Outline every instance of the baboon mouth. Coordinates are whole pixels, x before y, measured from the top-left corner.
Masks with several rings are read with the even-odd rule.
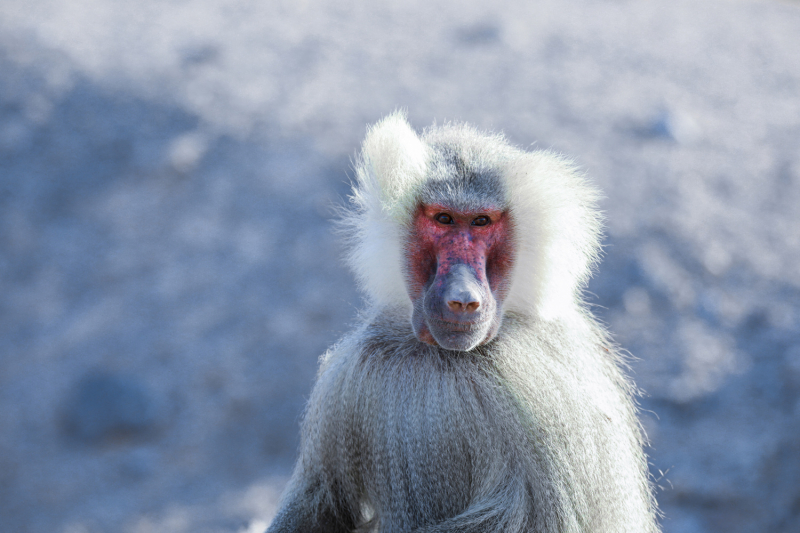
[[[428,328],[433,338],[440,347],[450,350],[460,351],[468,351],[480,344],[487,336],[490,325],[485,321],[477,322],[452,322],[435,319],[429,319]]]
[[[448,321],[436,318],[428,317],[428,321],[429,325],[437,329],[453,333],[470,333],[479,332],[485,328],[487,324],[487,321],[469,322]]]

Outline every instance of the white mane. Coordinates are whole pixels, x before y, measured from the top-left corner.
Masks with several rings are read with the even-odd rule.
[[[351,199],[352,207],[345,213],[343,221],[349,237],[348,261],[369,301],[377,306],[394,305],[410,306],[403,270],[404,242],[422,187],[434,171],[432,154],[435,146],[446,146],[459,154],[465,161],[483,169],[489,167],[499,176],[512,217],[516,255],[512,283],[504,309],[549,319],[569,316],[580,311],[581,292],[598,257],[602,218],[596,208],[598,193],[567,159],[548,151],[526,152],[513,147],[501,136],[482,133],[469,126],[452,124],[430,129],[419,137],[410,126],[403,113],[394,112],[369,129],[356,164],[356,181]]]

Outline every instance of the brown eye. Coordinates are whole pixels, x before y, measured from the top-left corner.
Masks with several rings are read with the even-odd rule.
[[[479,216],[472,221],[472,225],[477,226],[484,226],[490,223],[490,221],[489,217],[485,216]]]
[[[449,215],[445,213],[441,213],[437,215],[436,214],[435,219],[436,221],[442,224],[447,224],[445,225],[453,224],[453,218]]]

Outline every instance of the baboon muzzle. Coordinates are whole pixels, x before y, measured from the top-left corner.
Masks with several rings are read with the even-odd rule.
[[[481,283],[480,274],[470,264],[457,262],[446,269],[440,268],[424,299],[421,308],[415,306],[413,322],[418,333],[422,325],[432,337],[432,341],[444,348],[459,351],[467,351],[484,342],[495,334],[497,329],[496,304],[487,283]]]
[[[465,264],[456,264],[445,276],[441,298],[443,306],[461,320],[470,320],[470,316],[481,310],[482,299],[481,294],[481,287],[477,277],[473,270]]]

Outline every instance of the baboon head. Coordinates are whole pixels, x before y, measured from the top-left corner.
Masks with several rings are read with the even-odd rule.
[[[351,244],[348,259],[372,307],[407,307],[414,332],[419,341],[457,351],[468,351],[491,341],[499,332],[504,312],[553,320],[578,315],[581,294],[599,250],[600,218],[594,206],[598,195],[568,160],[550,152],[526,152],[512,147],[501,135],[487,135],[466,125],[447,124],[416,134],[401,113],[395,113],[370,128],[357,163],[351,208],[342,220]]]

